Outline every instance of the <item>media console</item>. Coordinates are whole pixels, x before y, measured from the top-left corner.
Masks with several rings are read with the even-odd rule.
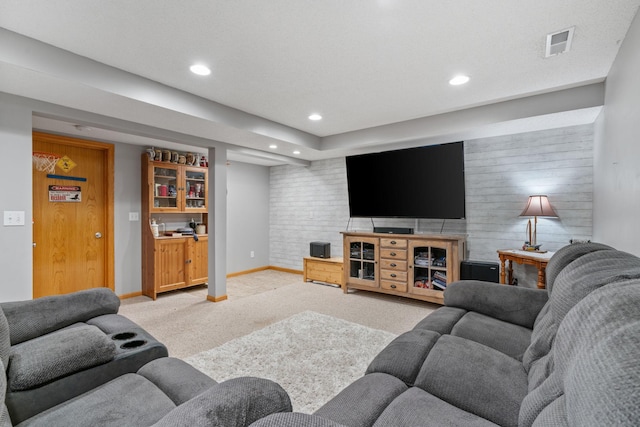
[[[456,235],[424,234],[397,234],[354,232],[343,232],[343,250],[344,266],[343,290],[346,294],[349,289],[365,290],[395,295],[442,304],[444,299],[443,292],[449,282],[460,280],[460,262],[464,257],[465,237]]]

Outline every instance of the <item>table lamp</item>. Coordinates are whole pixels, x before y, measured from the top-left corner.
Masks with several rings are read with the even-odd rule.
[[[525,243],[525,250],[538,250],[541,245],[538,245],[536,236],[537,228],[537,216],[550,217],[558,217],[558,216],[552,207],[546,195],[533,195],[529,197],[526,207],[519,216],[534,216],[533,230],[530,218],[527,225],[528,243]]]

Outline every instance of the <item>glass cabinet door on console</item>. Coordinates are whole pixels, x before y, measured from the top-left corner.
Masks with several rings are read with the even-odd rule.
[[[423,295],[440,299],[444,299],[443,292],[446,288],[447,284],[458,278],[453,278],[453,266],[448,265],[448,260],[452,259],[447,255],[452,253],[452,248],[450,243],[444,242],[414,241],[409,244],[409,269],[411,277],[409,283],[409,292],[414,294]]]
[[[378,239],[372,238],[362,238],[346,239],[345,249],[349,252],[345,254],[348,260],[347,273],[350,282],[372,287],[378,287],[377,275],[378,255],[378,246],[377,248]]]

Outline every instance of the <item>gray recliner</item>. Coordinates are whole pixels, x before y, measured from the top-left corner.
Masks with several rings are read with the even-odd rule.
[[[248,377],[238,378],[219,383],[181,360],[164,356],[167,349],[129,320],[115,314],[119,303],[107,291],[97,290],[25,302],[1,304],[0,316],[0,427],[145,426],[168,427],[205,425],[231,427],[243,427],[269,414],[291,410],[291,402],[284,389],[270,380]],[[59,394],[50,397],[41,390]],[[148,351],[142,348],[150,344]]]
[[[479,282],[459,282],[450,284],[445,292],[445,305],[393,341],[374,358],[365,374],[312,414],[275,414],[255,422],[253,427],[322,426],[326,427],[363,426],[383,427],[450,426],[545,426],[554,425],[599,426],[638,426],[640,418],[640,258],[599,244],[578,244],[562,248],[551,259],[547,268],[547,290],[536,290]]]
[[[120,299],[109,289],[99,288],[65,295],[45,297],[32,300],[0,303],[0,313],[6,320],[6,331],[9,347],[5,362],[7,385],[5,401],[12,419],[16,424],[43,411],[99,386],[123,374],[135,372],[148,362],[168,355],[166,347],[135,323],[117,313],[120,305]]]

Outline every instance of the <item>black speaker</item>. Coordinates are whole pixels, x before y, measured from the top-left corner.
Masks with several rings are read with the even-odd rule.
[[[374,227],[374,233],[400,234],[413,234],[413,228],[399,227]]]
[[[310,242],[310,257],[326,258],[331,258],[330,251],[330,243],[326,242]]]
[[[461,262],[460,269],[460,280],[477,280],[498,283],[499,281],[499,263],[473,261],[466,260]]]

